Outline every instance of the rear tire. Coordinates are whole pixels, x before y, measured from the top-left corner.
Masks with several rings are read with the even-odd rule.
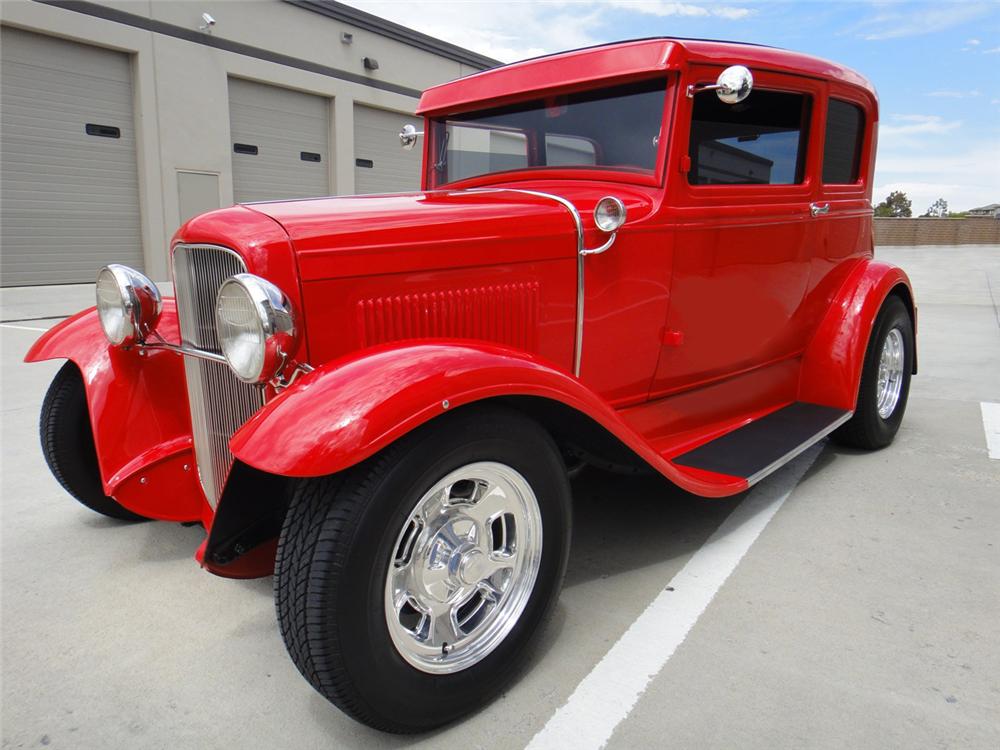
[[[830,435],[838,444],[866,450],[880,449],[889,445],[895,437],[904,415],[913,367],[914,339],[913,325],[906,307],[898,297],[890,296],[886,300],[876,320],[866,352],[855,412],[851,419]]]
[[[123,521],[142,521],[147,519],[126,509],[112,498],[104,494],[83,381],[77,365],[68,361],[58,372],[48,390],[42,405],[39,427],[42,451],[51,472],[63,488],[83,505],[100,514]]]
[[[401,733],[425,731],[454,720],[484,704],[511,680],[528,654],[528,645],[556,603],[568,555],[570,524],[570,492],[564,464],[552,439],[538,424],[512,409],[472,406],[440,418],[346,472],[298,483],[280,538],[275,571],[275,598],[281,633],[293,662],[316,690],[350,716],[379,730]],[[524,499],[508,534],[506,515],[500,532],[496,519],[507,511],[495,509],[510,497]],[[532,560],[528,576],[523,566],[494,574],[491,564],[508,552],[512,559]],[[496,470],[515,484],[492,485],[477,478]],[[456,611],[459,630],[445,629]],[[419,624],[422,611],[427,617],[427,631]],[[446,634],[442,648],[435,636]]]

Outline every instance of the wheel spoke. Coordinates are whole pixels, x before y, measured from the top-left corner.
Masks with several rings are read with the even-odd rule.
[[[447,606],[439,609],[432,614],[431,625],[428,640],[428,645],[445,649],[447,645],[454,646],[462,637],[455,620],[455,608]]]
[[[477,587],[485,600],[494,605],[499,604],[503,596],[503,591],[498,588],[489,578],[480,582]]]

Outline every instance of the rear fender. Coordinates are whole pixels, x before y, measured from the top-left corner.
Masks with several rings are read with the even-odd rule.
[[[362,351],[324,365],[302,378],[263,408],[234,435],[229,445],[239,460],[261,471],[291,477],[315,477],[341,471],[362,461],[418,427],[449,410],[486,399],[517,396],[535,397],[566,406],[596,422],[658,471],[685,490],[706,496],[727,495],[745,488],[746,483],[729,488],[680,472],[665,460],[639,434],[625,424],[610,405],[569,374],[528,353],[504,347],[468,341],[445,341],[387,345]]]
[[[799,389],[799,400],[854,411],[867,347],[877,316],[888,296],[895,294],[900,296],[910,312],[916,334],[916,308],[909,279],[903,270],[888,263],[864,259],[850,274],[831,305],[805,353]]]
[[[128,509],[150,518],[181,521],[206,520],[202,515],[207,506],[197,480],[182,358],[170,351],[125,349],[110,346],[103,334],[95,308],[89,308],[55,326],[40,337],[24,357],[26,362],[65,358],[75,363],[83,378],[104,491]],[[170,341],[178,339],[175,300],[166,298],[157,331]]]

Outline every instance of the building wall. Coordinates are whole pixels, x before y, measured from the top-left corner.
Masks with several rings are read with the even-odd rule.
[[[874,218],[875,245],[921,245],[1000,244],[1000,220],[991,218],[970,217],[953,219],[941,218]]]
[[[228,77],[244,78],[324,96],[330,99],[331,115],[329,183],[334,194],[354,193],[354,156],[353,113],[356,102],[409,115],[415,110],[420,89],[474,72],[476,68],[284,2],[188,2],[169,0],[146,2],[102,2],[103,7],[197,31],[205,11],[217,20],[211,37],[239,42],[267,52],[309,61],[413,92],[401,93],[301,69],[38,2],[7,0],[0,4],[0,22],[10,26],[127,52],[132,58],[144,265],[153,280],[168,280],[166,248],[181,219],[177,172],[182,170],[219,175],[220,206],[233,204],[232,153],[227,85]],[[379,70],[366,73],[361,59],[366,56],[378,59]],[[353,34],[353,44],[343,44],[339,38],[344,30]]]

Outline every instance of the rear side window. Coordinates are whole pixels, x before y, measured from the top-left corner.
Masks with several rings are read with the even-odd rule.
[[[865,125],[863,110],[857,105],[840,100],[830,98],[828,108],[823,163],[823,182],[827,184],[852,184],[858,181],[861,149]]]
[[[754,90],[745,101],[732,105],[723,103],[711,90],[695,95],[689,152],[692,165],[688,175],[689,183],[697,185],[746,185],[795,184],[803,181],[810,106],[810,97],[799,94]]]

